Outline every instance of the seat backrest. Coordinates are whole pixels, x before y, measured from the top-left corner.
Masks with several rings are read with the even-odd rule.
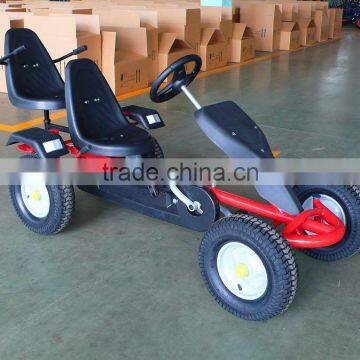
[[[75,145],[81,145],[81,139],[99,139],[108,137],[121,127],[129,126],[129,123],[123,114],[119,104],[114,94],[106,80],[96,64],[92,61],[88,59],[71,60],[66,67],[66,75],[65,93],[68,124],[71,136]]]
[[[32,30],[24,28],[15,28],[7,31],[5,38],[4,55],[8,54],[16,48],[25,45],[26,50],[10,59],[6,68],[6,77],[9,99],[16,106],[21,107],[21,101],[23,98],[46,99],[50,97],[55,96],[64,91],[64,83],[60,75],[49,54],[39,38]]]

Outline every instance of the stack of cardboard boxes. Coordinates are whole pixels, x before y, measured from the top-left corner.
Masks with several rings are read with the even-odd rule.
[[[54,59],[85,43],[90,49],[79,57],[88,57],[95,61],[102,70],[109,83],[117,95],[146,87],[154,81],[160,73],[174,61],[185,55],[195,53],[201,56],[203,63],[202,70],[207,71],[225,66],[230,62],[243,62],[254,58],[257,51],[293,50],[301,46],[306,46],[341,37],[342,9],[328,9],[328,2],[312,1],[278,0],[112,0],[79,0],[67,2],[58,2],[43,0],[1,0],[0,9],[0,48],[3,48],[5,32],[10,28],[25,26],[36,31]],[[4,72],[4,66],[0,70],[0,91],[6,91]],[[57,65],[63,76],[67,61]]]

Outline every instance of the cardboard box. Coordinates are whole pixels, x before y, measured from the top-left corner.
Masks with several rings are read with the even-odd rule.
[[[328,1],[316,1],[314,2],[315,6],[315,9],[318,10],[322,10],[326,11],[329,7]]]
[[[225,38],[219,29],[211,28],[202,28],[200,47],[200,56],[202,60],[202,66],[201,70],[206,71],[210,70],[224,66],[228,63],[228,49]]]
[[[300,30],[300,44],[303,46],[309,46],[315,43],[316,43],[316,26],[314,21],[310,19],[299,19],[298,23]]]
[[[251,59],[255,57],[255,49],[254,38],[251,29],[244,23],[238,23],[234,24],[232,40],[231,45],[231,51],[230,62],[236,62],[240,63]]]
[[[281,12],[278,4],[274,4],[255,2],[240,2],[240,18],[241,22],[245,22],[251,29],[254,35],[255,43],[255,50],[264,51],[269,51],[271,52],[279,48],[280,41],[281,19]]]
[[[88,58],[92,60],[101,68],[101,44],[100,25],[98,16],[92,15],[70,15],[30,16],[25,18],[24,26],[34,31],[39,37],[48,51],[51,57],[55,59],[70,52],[74,49],[84,45],[88,46],[88,50],[76,56],[71,57],[61,62],[56,64],[59,71],[63,78],[65,77],[65,67],[68,62],[75,58]]]
[[[87,15],[92,15],[92,9],[90,8],[72,8],[64,7],[61,7],[57,8],[51,8],[49,9],[49,13],[58,14],[77,14],[82,15],[80,14]]]
[[[159,74],[163,72],[167,67],[177,60],[184,56],[188,55],[193,54],[193,49],[188,43],[183,40],[178,38],[176,33],[161,33],[159,36],[159,52],[158,56],[159,60]]]
[[[236,11],[234,11],[232,7],[208,6],[202,6],[200,7],[201,17],[201,23],[203,27],[206,26],[217,25],[222,21],[233,20],[234,12],[236,13]]]
[[[149,60],[145,57],[128,51],[116,50],[121,46],[117,40],[117,36],[116,32],[102,32],[102,71],[110,86],[115,94],[118,95],[144,88],[148,86],[148,75],[147,71]]]
[[[192,8],[170,7],[167,8],[163,6],[162,8],[156,7],[158,14],[158,28],[159,32],[168,33],[174,33],[177,35],[178,39],[183,40],[189,44],[193,49],[193,53],[198,53],[199,51],[201,29],[200,16],[200,8]]]
[[[305,1],[299,1],[298,4],[298,15],[299,19],[314,19],[316,7],[311,3],[313,2]]]
[[[335,13],[335,17],[334,32],[333,37],[334,39],[341,38],[342,27],[343,21],[343,9],[341,8],[337,8]]]
[[[100,19],[101,31],[107,31],[116,32],[117,36],[117,40],[120,44],[122,50],[131,52],[149,58],[148,79],[150,83],[158,77],[158,30],[149,24],[145,25],[141,23],[139,14],[134,11],[129,11],[121,9],[95,9],[94,13],[98,15]]]
[[[233,15],[232,8],[228,7],[217,7],[214,6],[210,7],[200,7],[201,13],[201,26],[204,28],[215,28],[220,30],[224,36],[228,49],[227,48],[228,54],[228,58],[230,58],[231,52],[231,42],[233,31],[233,21],[232,19]]]
[[[320,42],[327,41],[328,39],[328,34],[329,30],[328,25],[329,27],[329,22],[327,14],[327,12],[322,10],[316,10],[315,12],[315,16],[314,20],[316,27],[316,41]]]
[[[339,8],[332,8],[327,10],[327,14],[329,19],[329,23],[328,36],[331,39],[340,38],[341,36],[342,25],[343,9]]]
[[[286,2],[281,4],[282,20],[283,21],[297,22],[297,21],[299,17],[299,7],[297,3],[295,2],[294,4],[293,2],[289,3]]]
[[[282,50],[294,50],[300,47],[300,29],[297,23],[293,22],[282,22],[281,34],[280,39],[280,45],[279,49]]]

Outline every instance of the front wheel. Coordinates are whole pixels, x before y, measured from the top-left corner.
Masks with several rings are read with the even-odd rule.
[[[314,196],[318,197],[323,204],[331,211],[340,218],[346,227],[346,231],[343,239],[338,243],[328,247],[315,249],[303,249],[304,253],[316,259],[324,261],[334,261],[344,259],[352,256],[358,252],[360,248],[360,189],[356,186],[339,186],[311,185],[304,185],[300,186],[295,186],[294,190],[305,211],[313,208],[313,200]]]
[[[199,261],[202,275],[211,294],[222,307],[234,315],[243,319],[257,321],[269,319],[284,312],[290,305],[294,298],[297,286],[297,265],[292,251],[288,244],[272,226],[250,215],[242,214],[224,218],[212,225],[203,238],[199,253]]]
[[[74,212],[75,204],[75,195],[73,186],[61,186],[63,185],[50,186],[46,185],[41,174],[24,174],[20,185],[10,185],[9,188],[10,199],[18,216],[27,228],[36,233],[40,234],[49,235],[58,233],[65,229],[69,223]],[[25,156],[35,158],[37,156]]]

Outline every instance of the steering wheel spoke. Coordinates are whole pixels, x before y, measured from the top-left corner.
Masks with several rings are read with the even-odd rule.
[[[187,86],[195,79],[201,68],[202,64],[201,58],[196,55],[188,55],[176,61],[172,64],[156,79],[151,88],[150,95],[151,100],[155,102],[159,103],[167,101],[171,99],[180,93],[183,86]],[[190,63],[194,63],[195,65],[192,70],[188,75],[186,69],[186,65]],[[171,78],[170,82],[164,86],[163,85],[167,79]]]
[[[162,88],[158,91],[158,95],[161,96],[168,93],[168,92],[172,90],[172,84],[173,86],[172,82],[170,83],[163,88]]]

